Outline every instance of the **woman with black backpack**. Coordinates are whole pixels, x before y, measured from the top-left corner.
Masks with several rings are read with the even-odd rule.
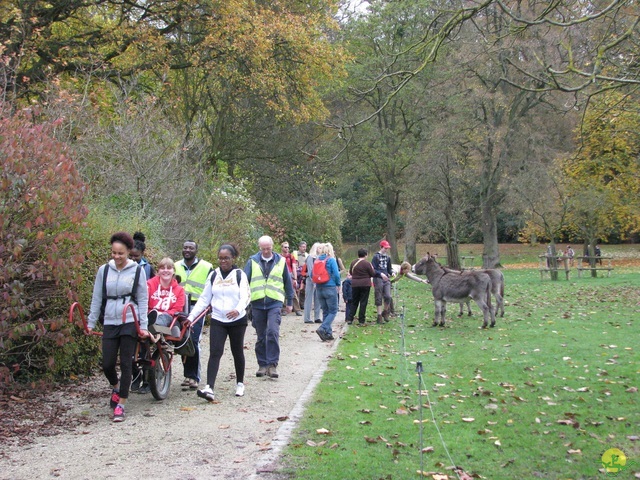
[[[100,267],[96,276],[88,322],[89,334],[99,321],[104,324],[102,340],[103,362],[103,371],[111,386],[110,406],[114,409],[113,422],[122,422],[125,418],[124,406],[128,397],[132,378],[132,364],[130,360],[134,353],[138,340],[138,336],[132,311],[128,309],[123,323],[123,312],[126,305],[132,303],[136,312],[142,335],[148,337],[147,322],[148,298],[146,277],[140,266],[128,257],[134,245],[133,237],[125,232],[116,232],[110,239],[112,260]],[[118,355],[120,355],[121,374],[119,379],[116,367]]]
[[[210,306],[211,310],[210,339],[210,353],[207,370],[207,383],[204,389],[197,389],[197,395],[212,403],[215,399],[214,388],[221,358],[223,353],[227,337],[229,337],[230,348],[233,357],[236,376],[236,385],[235,396],[244,396],[244,376],[245,370],[244,339],[248,321],[247,315],[250,298],[250,291],[248,279],[244,271],[237,267],[236,263],[239,253],[238,247],[228,243],[222,245],[218,251],[218,257],[219,267],[214,270],[209,277],[201,295],[187,318],[192,322]]]

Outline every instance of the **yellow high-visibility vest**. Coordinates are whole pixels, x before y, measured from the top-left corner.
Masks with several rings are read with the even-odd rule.
[[[207,279],[210,272],[213,269],[212,264],[204,260],[199,260],[194,269],[187,271],[183,262],[184,261],[175,262],[175,274],[180,276],[181,280],[180,285],[184,288],[186,296],[190,295],[192,302],[197,300],[202,293]]]
[[[267,297],[284,303],[285,299],[285,291],[283,277],[286,264],[284,257],[280,257],[280,260],[273,267],[267,279],[265,278],[259,263],[252,259],[251,282],[250,280],[251,298],[251,302]]]

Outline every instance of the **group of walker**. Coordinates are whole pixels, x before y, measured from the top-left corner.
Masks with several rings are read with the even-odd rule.
[[[292,272],[293,262],[288,267],[286,257],[273,251],[273,239],[266,235],[258,240],[259,251],[250,257],[242,270],[236,264],[240,252],[235,244],[225,243],[218,250],[218,267],[197,257],[198,247],[195,241],[185,241],[182,248],[183,259],[175,263],[169,258],[162,258],[156,273],[144,258],[144,237],[135,239],[127,232],[118,232],[111,236],[111,260],[99,268],[95,280],[90,311],[85,330],[91,335],[98,322],[102,324],[103,371],[111,387],[110,401],[114,423],[125,420],[125,406],[131,389],[143,393],[150,391],[136,361],[149,347],[149,340],[156,343],[164,331],[168,339],[190,338],[193,347],[190,356],[184,357],[184,380],[181,386],[196,391],[198,396],[210,402],[215,400],[214,388],[222,354],[228,336],[236,374],[235,396],[244,396],[244,338],[249,319],[256,332],[255,352],[258,364],[257,377],[279,378],[278,367],[280,354],[279,333],[282,314],[291,313],[299,290],[306,292],[304,315],[305,323],[309,322],[312,303],[315,297],[316,321],[322,322],[316,332],[323,342],[333,340],[332,324],[338,312],[338,294],[341,284],[338,263],[330,243],[314,244],[305,262],[309,271],[303,277],[301,266]],[[207,368],[206,386],[200,388],[200,357],[199,344],[206,313],[210,313],[210,353]],[[328,272],[327,281],[309,281],[316,263],[322,263]],[[360,303],[360,314],[364,316],[365,303]],[[116,368],[118,355],[120,359],[120,377]],[[305,248],[297,251],[307,257]],[[321,308],[323,313],[321,321],[318,313]]]

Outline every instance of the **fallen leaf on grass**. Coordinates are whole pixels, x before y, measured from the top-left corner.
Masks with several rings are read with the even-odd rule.
[[[307,445],[311,447],[316,447],[317,445],[317,443],[311,440],[307,440],[306,442],[306,446]]]
[[[574,428],[579,428],[579,422],[576,421],[572,419],[561,419],[556,422],[557,423],[562,425],[566,425],[571,426]]]
[[[631,387],[625,390],[628,393],[636,393],[638,392],[638,388],[636,387]]]
[[[317,429],[316,432],[317,434],[321,434],[325,435],[330,434],[330,431],[324,428],[319,428],[321,429]]]
[[[431,453],[435,450],[433,446],[429,446],[424,448],[421,450],[421,453]]]
[[[376,438],[365,436],[364,435],[365,442],[373,444],[378,443],[378,439]]]
[[[401,415],[408,415],[409,413],[409,411],[403,408],[398,408],[395,412],[396,414]]]
[[[475,418],[471,417],[466,417],[462,418],[462,421],[465,422],[471,422],[475,421]]]
[[[371,422],[367,420],[368,421],[360,421],[359,424],[364,425],[370,425],[371,423]]]
[[[567,452],[567,453],[572,454],[580,454],[582,453],[580,449],[569,449]]]

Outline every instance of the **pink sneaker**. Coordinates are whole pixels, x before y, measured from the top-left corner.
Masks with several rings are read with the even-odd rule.
[[[113,422],[121,422],[125,420],[125,414],[123,405],[119,404],[115,407],[114,411]]]

